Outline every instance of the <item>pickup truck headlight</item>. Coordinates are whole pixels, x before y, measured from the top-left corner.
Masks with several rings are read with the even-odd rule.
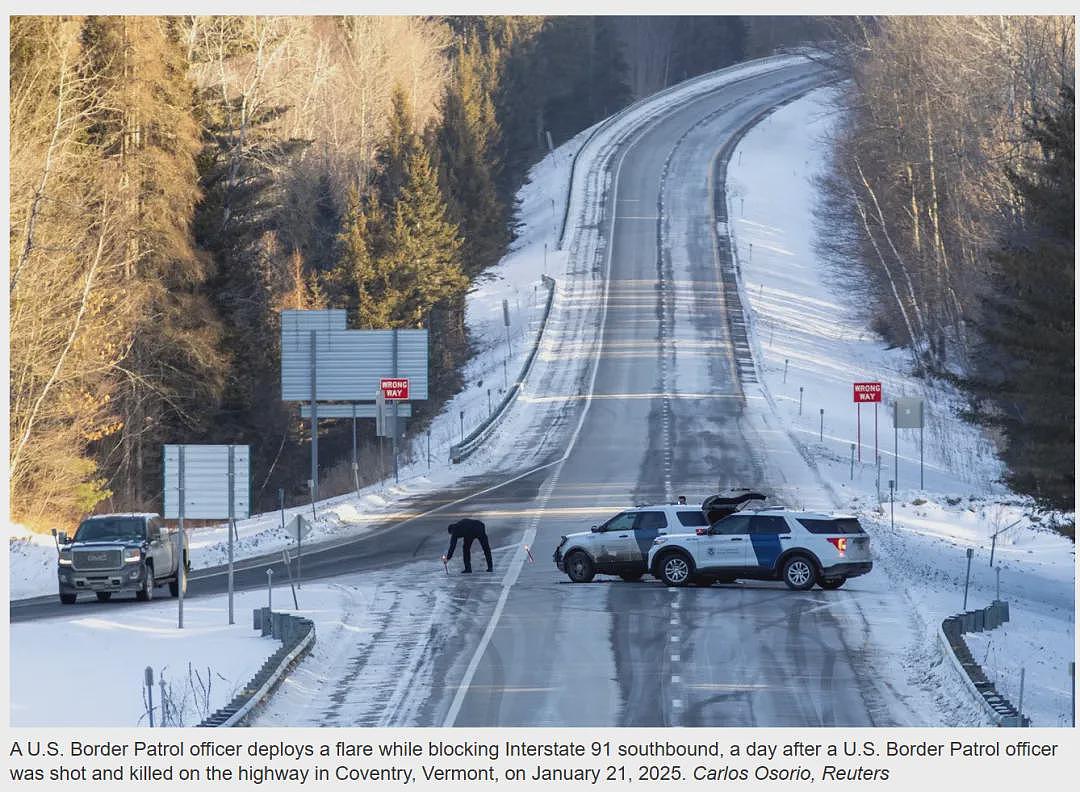
[[[62,549],[59,554],[58,562],[60,566],[71,566],[72,564],[71,549]]]
[[[142,550],[138,548],[127,548],[124,552],[124,563],[139,563],[142,559]]]

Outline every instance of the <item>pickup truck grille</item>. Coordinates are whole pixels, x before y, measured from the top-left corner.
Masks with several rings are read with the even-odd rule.
[[[74,570],[82,572],[95,571],[116,570],[122,566],[122,551],[118,549],[73,549],[72,554],[72,565]]]

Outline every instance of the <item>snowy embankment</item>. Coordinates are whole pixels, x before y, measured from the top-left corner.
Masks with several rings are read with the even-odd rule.
[[[834,508],[857,513],[872,536],[876,570],[888,577],[889,605],[914,622],[914,643],[896,645],[897,666],[881,672],[902,684],[955,689],[951,668],[941,663],[935,634],[942,619],[962,610],[967,548],[974,549],[968,607],[983,607],[995,598],[1000,567],[1000,597],[1010,603],[1011,622],[992,632],[966,637],[976,658],[1003,693],[1017,703],[1021,667],[1025,669],[1024,711],[1040,726],[1069,725],[1069,664],[1074,658],[1074,543],[1049,529],[1028,500],[1010,493],[998,481],[1003,470],[986,436],[957,416],[963,399],[952,387],[912,377],[909,355],[888,345],[869,328],[873,317],[814,252],[816,189],[811,178],[826,166],[827,136],[837,116],[835,89],[827,87],[778,110],[745,135],[730,162],[727,183],[729,226],[740,267],[742,299],[750,314],[751,342],[761,387],[748,386],[748,408],[777,467],[777,491],[793,505]],[[926,406],[924,487],[920,488],[919,431],[901,429],[896,459],[890,404],[898,396],[922,397]],[[877,416],[881,474],[875,465],[874,406],[862,405],[862,448],[851,452],[858,434],[852,383],[880,380],[885,394]],[[888,481],[896,478],[895,526],[891,525]],[[991,536],[1000,530],[993,564],[990,568]],[[974,713],[961,707],[953,715],[963,720]]]
[[[237,523],[236,561],[295,546],[295,537],[282,528],[300,513],[313,524],[304,539],[308,546],[353,540],[372,530],[377,523],[416,516],[405,504],[414,496],[448,488],[467,476],[494,469],[509,470],[526,466],[537,451],[533,434],[577,391],[569,386],[591,362],[580,350],[590,348],[601,288],[591,266],[601,232],[597,225],[608,186],[602,167],[620,143],[635,130],[666,109],[723,84],[800,60],[798,56],[781,56],[749,62],[694,79],[631,106],[561,145],[529,170],[529,180],[516,195],[515,239],[504,258],[481,278],[468,295],[466,320],[476,351],[463,373],[465,386],[431,423],[430,467],[426,435],[415,437],[403,455],[399,484],[391,478],[360,490],[316,502],[314,521],[310,504],[257,515]],[[479,453],[458,465],[449,464],[449,448],[488,417],[488,388],[493,406],[500,402],[505,386],[518,376],[529,349],[535,343],[546,294],[541,275],[555,277],[558,287],[551,322],[525,392]],[[16,524],[9,526],[10,598],[15,599],[55,593],[55,546],[51,537],[32,534]],[[193,528],[189,537],[194,570],[226,563],[227,533],[223,525]],[[507,300],[511,323],[508,357],[502,301]],[[576,350],[576,356],[569,360],[563,349]],[[569,217],[565,234],[562,227],[564,213]]]
[[[169,707],[166,725],[192,726],[230,701],[281,643],[252,629],[251,609],[267,604],[265,591],[239,592],[235,598],[236,625],[227,625],[225,596],[185,600],[183,630],[177,629],[177,605],[175,599],[151,603],[131,602],[129,607],[100,610],[76,608],[67,618],[13,624],[10,631],[11,725],[15,727],[50,726],[149,726],[143,677],[146,666],[153,668],[154,726],[161,726],[161,681],[164,680]],[[275,593],[278,605],[289,594],[279,589]]]

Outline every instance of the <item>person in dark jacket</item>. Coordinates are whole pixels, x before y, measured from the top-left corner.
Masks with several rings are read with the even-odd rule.
[[[483,550],[487,564],[487,572],[493,571],[492,555],[485,525],[482,521],[466,518],[448,526],[448,532],[451,537],[449,548],[445,556],[445,560],[452,558],[457,542],[459,538],[463,540],[463,547],[462,552],[464,563],[463,573],[471,573],[471,548],[473,540],[478,540]]]

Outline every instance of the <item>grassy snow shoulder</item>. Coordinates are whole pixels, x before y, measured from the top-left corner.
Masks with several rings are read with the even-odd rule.
[[[886,576],[897,595],[883,605],[911,608],[915,626],[905,646],[897,646],[901,666],[882,670],[902,684],[950,688],[949,669],[939,665],[935,634],[942,619],[962,610],[967,548],[975,549],[967,605],[980,608],[996,597],[997,573],[989,565],[992,534],[999,532],[993,559],[1000,571],[1001,598],[1010,602],[1012,621],[1004,628],[971,638],[973,652],[1007,694],[1016,696],[1020,667],[1027,667],[1024,708],[1037,725],[1062,725],[1069,702],[1068,664],[1075,656],[1074,603],[1075,551],[1073,542],[1048,527],[1052,515],[1041,515],[1030,500],[1013,494],[999,483],[1003,468],[986,434],[961,419],[962,395],[945,383],[915,378],[905,351],[891,348],[869,328],[868,315],[815,252],[815,235],[828,232],[815,226],[813,210],[817,197],[813,177],[827,165],[828,133],[837,116],[836,88],[823,88],[775,112],[748,133],[733,155],[728,174],[729,229],[740,267],[740,287],[751,330],[751,344],[761,384],[748,387],[748,411],[775,433],[763,434],[765,444],[774,444],[779,494],[795,505],[827,506],[858,514],[872,537],[876,570]],[[887,406],[897,396],[922,396],[926,406],[926,433],[909,430],[894,436]],[[855,381],[882,381],[885,402],[878,411],[877,447],[882,459],[875,465],[874,407],[861,407],[861,450],[852,386]],[[973,723],[980,716],[938,693],[936,702],[946,723]],[[890,518],[888,480],[898,478],[901,489],[894,494],[895,520]],[[924,459],[923,488],[912,488],[920,482],[920,456]]]

